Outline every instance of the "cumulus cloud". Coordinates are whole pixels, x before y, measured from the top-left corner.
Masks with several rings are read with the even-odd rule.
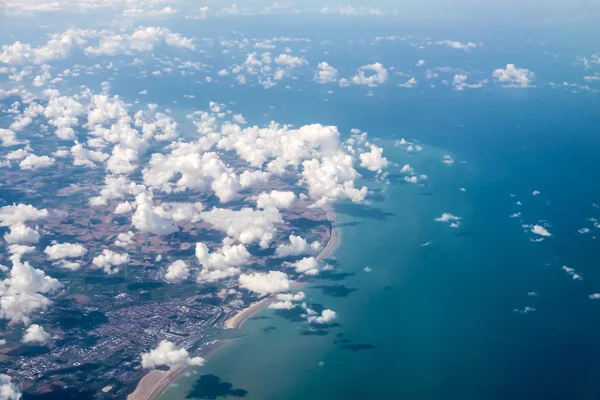
[[[34,221],[47,218],[49,212],[45,209],[38,209],[30,205],[22,204],[14,204],[0,208],[0,226],[9,226],[13,224],[22,223],[29,221]]]
[[[308,315],[306,320],[310,323],[317,324],[327,324],[337,319],[338,316],[336,312],[329,309],[323,310],[321,314],[312,314],[315,312],[307,308]]]
[[[0,398],[3,400],[19,400],[22,398],[21,391],[17,384],[13,382],[11,377],[5,374],[0,373]]]
[[[366,186],[359,189],[354,186],[354,182],[359,176],[353,166],[353,158],[349,155],[340,152],[330,156],[325,156],[320,160],[315,158],[303,162],[302,182],[306,184],[311,198],[316,199],[318,204],[323,204],[343,199],[348,199],[355,203],[359,203],[363,202],[368,192]]]
[[[568,275],[572,276],[573,280],[581,280],[583,279],[581,275],[577,273],[575,269],[565,266],[562,267],[562,268]]]
[[[273,190],[270,192],[264,192],[253,198],[256,202],[257,208],[264,209],[269,207],[273,207],[279,209],[285,209],[289,208],[293,205],[297,198],[294,192],[288,191],[283,191]]]
[[[337,81],[339,74],[338,70],[330,65],[326,62],[322,62],[317,65],[318,69],[314,77],[315,81],[320,84],[324,84]]]
[[[174,343],[164,339],[156,348],[147,353],[142,353],[142,367],[148,369],[153,369],[159,366],[167,366],[171,367],[180,366],[202,366],[204,363],[204,359],[200,357],[191,357],[185,348],[177,348]]]
[[[387,168],[388,164],[389,164],[387,158],[383,157],[383,149],[377,146],[372,144],[370,147],[371,151],[360,154],[361,166],[362,167],[374,172],[381,173],[384,168]]]
[[[477,83],[467,83],[468,76],[464,74],[456,74],[452,81],[452,85],[455,90],[461,91],[465,89],[476,89],[484,87],[484,85],[488,83],[488,81],[484,80]]]
[[[305,239],[300,236],[290,235],[289,240],[290,244],[280,244],[276,249],[275,253],[277,257],[283,257],[298,256],[303,254],[312,253],[317,253],[321,249],[321,245],[318,241],[314,241],[309,244]]]
[[[197,243],[195,251],[196,257],[203,268],[198,275],[197,282],[211,282],[239,275],[241,271],[239,267],[247,264],[251,258],[250,254],[247,250],[245,244],[231,245],[224,245],[218,250],[211,253],[208,248],[204,243]]]
[[[504,83],[504,87],[517,87],[524,88],[531,87],[532,83],[535,78],[535,74],[529,70],[522,68],[518,68],[513,64],[507,64],[505,69],[496,69],[493,73],[493,77],[497,79],[499,82]]]
[[[272,293],[285,292],[290,291],[291,283],[286,273],[278,271],[270,271],[267,273],[261,273],[243,274],[239,276],[239,281],[240,287],[259,294],[261,297]]]
[[[13,265],[10,271],[10,276],[4,280],[0,282],[0,317],[14,321],[21,321],[28,325],[30,321],[29,315],[36,310],[45,310],[51,305],[51,301],[43,294],[53,293],[60,289],[62,285],[59,281],[46,275],[44,271],[34,268],[27,262],[21,262],[20,256],[14,254],[11,258]]]
[[[204,212],[201,215],[203,220],[209,223],[216,229],[225,233],[231,238],[245,245],[257,243],[263,248],[267,248],[276,236],[276,229],[274,224],[283,222],[281,215],[277,209],[270,207],[263,210],[256,210],[249,208],[243,208],[238,211],[227,209],[214,208],[210,211]]]
[[[545,237],[549,237],[552,236],[548,230],[542,226],[538,225],[534,225],[531,229],[531,232],[537,235]]]
[[[54,34],[51,38],[45,45],[38,47],[32,47],[31,44],[16,42],[11,45],[3,45],[0,54],[0,62],[7,64],[43,64],[52,61],[66,59],[71,53],[73,49],[86,43],[88,39],[96,36],[98,32],[91,30],[70,29],[60,34]]]
[[[151,196],[145,193],[141,193],[136,196],[136,210],[132,217],[132,225],[141,232],[147,232],[158,235],[168,235],[178,231],[178,227],[170,220],[163,218],[164,210],[160,207],[153,206],[153,200]]]
[[[304,300],[305,296],[304,292],[298,292],[297,294],[285,293],[281,293],[276,295],[276,301],[268,306],[272,309],[284,309],[289,310],[294,308],[297,306],[296,302],[300,302]]]
[[[91,262],[98,268],[103,269],[105,273],[109,274],[113,274],[117,273],[120,269],[112,267],[123,265],[128,263],[130,259],[128,253],[120,254],[107,249],[104,249],[102,254],[95,257]]]
[[[212,152],[200,154],[196,153],[182,154],[175,152],[169,155],[164,155],[159,153],[153,154],[148,167],[143,170],[144,183],[149,186],[169,193],[182,191],[188,189],[196,191],[204,191],[210,187],[222,202],[229,202],[235,198],[239,189],[239,180],[235,172],[224,163],[216,153]],[[171,182],[175,176],[179,178],[176,182]]]
[[[170,282],[178,282],[187,279],[189,275],[189,266],[185,262],[181,260],[177,260],[168,266],[167,272],[165,275],[165,279]]]
[[[168,46],[193,50],[197,49],[192,39],[187,38],[177,33],[173,33],[166,28],[158,27],[142,27],[130,34],[112,34],[109,32],[101,32],[99,45],[95,47],[90,46],[84,49],[85,53],[90,56],[98,56],[105,55],[114,56],[120,54],[132,54],[136,52],[152,52],[155,46],[162,42]]]
[[[357,74],[351,78],[351,83],[358,85],[366,85],[372,87],[377,86],[384,83],[388,80],[389,75],[387,69],[380,63],[370,64],[359,67]],[[339,83],[344,86],[350,82],[345,79]]]
[[[49,167],[55,164],[55,159],[48,156],[38,156],[34,154],[30,154],[24,159],[20,162],[19,166],[21,170],[36,170]]]
[[[87,254],[87,250],[84,246],[80,244],[63,243],[46,247],[44,252],[48,257],[49,260],[57,260],[67,258],[76,258],[81,257]]]
[[[315,275],[319,274],[320,270],[319,264],[317,260],[313,257],[306,257],[298,261],[291,263],[287,263],[287,265],[294,268],[297,273],[308,275]]]
[[[38,343],[43,344],[49,341],[51,337],[50,334],[45,331],[43,327],[35,324],[31,324],[27,329],[22,339],[22,343]]]
[[[464,44],[458,41],[445,40],[434,42],[438,45],[443,45],[456,49],[458,49],[466,51],[470,50],[470,49],[478,47],[476,43],[470,42]]]

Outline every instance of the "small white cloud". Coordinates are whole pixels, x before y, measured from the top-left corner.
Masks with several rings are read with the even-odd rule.
[[[45,331],[43,327],[33,324],[28,327],[25,334],[22,339],[22,343],[38,343],[43,344],[49,341],[51,337],[50,334]]]
[[[532,82],[535,78],[535,74],[528,69],[518,68],[513,64],[507,64],[505,69],[496,69],[493,73],[493,77],[497,79],[507,87],[517,87],[524,88],[531,87]]]
[[[167,340],[163,340],[156,348],[147,353],[142,353],[142,367],[148,369],[153,369],[159,366],[167,366],[171,367],[178,366],[202,366],[205,360],[201,357],[191,357],[185,348],[177,348],[175,344]]]
[[[550,237],[552,236],[550,232],[545,228],[542,226],[538,225],[535,225],[531,228],[531,232],[537,235],[539,235],[545,237]]]

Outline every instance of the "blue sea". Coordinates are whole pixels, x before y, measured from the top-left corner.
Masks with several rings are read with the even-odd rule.
[[[369,185],[372,191],[367,205],[339,204],[335,206],[342,241],[330,260],[336,271],[310,280],[303,286],[309,303],[333,309],[339,314],[339,324],[312,330],[292,315],[271,310],[262,311],[243,325],[244,337],[237,338],[210,356],[205,366],[178,380],[161,399],[194,399],[241,398],[250,400],[409,399],[600,399],[600,317],[600,301],[588,297],[600,291],[600,231],[587,219],[600,217],[600,164],[600,104],[596,94],[549,88],[464,91],[433,90],[424,85],[418,89],[377,88],[369,98],[364,87],[328,94],[326,88],[305,88],[301,91],[242,89],[254,101],[237,103],[248,120],[274,120],[298,125],[315,122],[337,125],[343,133],[355,127],[368,132],[392,163],[387,181]],[[569,61],[559,61],[531,51],[507,33],[504,43],[488,32],[478,39],[486,43],[485,52],[469,57],[486,71],[506,58],[531,67],[541,81],[576,73]],[[406,163],[429,178],[423,185],[407,184],[398,170]],[[369,47],[365,50],[389,59],[387,63],[397,64],[418,54],[395,53]],[[459,229],[434,220],[445,212],[461,217]],[[533,224],[545,225],[552,235],[539,243],[530,229]],[[420,144],[424,150],[412,153],[394,143],[401,138]],[[566,52],[567,44],[556,38],[548,52]],[[583,279],[575,280],[562,267],[574,268]],[[447,154],[455,161],[451,166],[442,162]],[[582,235],[578,230],[587,227],[591,232]]]

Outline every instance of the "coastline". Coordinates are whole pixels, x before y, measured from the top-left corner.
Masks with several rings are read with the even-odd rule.
[[[127,400],[156,400],[168,387],[172,383],[182,374],[188,369],[184,366],[177,366],[168,371],[152,370],[143,377],[138,384],[134,392],[128,396]],[[268,296],[256,302],[241,310],[230,318],[225,321],[224,326],[227,329],[240,329],[244,322],[254,314],[266,308],[273,300],[273,296]],[[326,245],[323,249],[314,259],[321,261],[329,257],[338,246],[340,240],[339,233],[339,229],[335,227],[336,215],[332,207],[327,205],[322,207],[331,225],[330,237]],[[228,340],[216,340],[199,355],[207,359],[209,355],[228,342]]]

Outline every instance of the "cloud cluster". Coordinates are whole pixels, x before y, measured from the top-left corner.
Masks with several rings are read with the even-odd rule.
[[[247,264],[251,260],[251,255],[247,250],[245,244],[231,245],[224,244],[220,249],[211,253],[208,248],[204,243],[196,243],[195,255],[203,268],[199,273],[197,279],[198,282],[214,282],[223,279],[233,277],[239,275],[241,271],[240,267]]]
[[[359,67],[358,73],[349,80],[344,78],[340,80],[340,86],[347,86],[351,84],[360,85],[365,85],[370,87],[374,87],[384,83],[388,80],[389,74],[386,68],[380,63],[373,63],[375,64],[370,64]]]
[[[338,316],[336,312],[329,309],[324,310],[319,314],[309,308],[306,308],[307,316],[307,322],[315,324],[328,324],[338,318]]]
[[[297,256],[305,254],[316,253],[321,249],[321,245],[318,241],[314,241],[309,244],[305,239],[300,236],[290,235],[289,238],[289,244],[280,244],[276,249],[275,253],[277,257],[284,257]]]
[[[284,309],[288,310],[292,309],[296,307],[298,302],[302,302],[305,298],[304,292],[299,292],[295,294],[287,293],[280,293],[275,296],[276,301],[269,305],[269,308],[274,309]]]
[[[189,267],[187,263],[181,260],[177,260],[168,266],[167,271],[165,275],[165,279],[169,282],[178,282],[187,279],[189,275]]]
[[[92,261],[92,264],[99,268],[103,269],[105,273],[110,274],[108,275],[118,273],[119,269],[113,267],[127,264],[130,259],[128,253],[120,254],[107,249],[104,249],[101,255],[94,257]]]
[[[62,284],[57,280],[48,276],[41,270],[33,268],[28,262],[22,262],[19,255],[11,255],[12,266],[9,277],[0,282],[0,318],[8,319],[14,321],[22,321],[27,325],[30,321],[29,317],[31,313],[39,309],[46,310],[52,302],[43,294],[54,293],[62,287]]]
[[[267,273],[259,273],[243,274],[239,276],[239,283],[240,287],[256,293],[261,296],[265,296],[269,294],[289,291],[291,286],[291,282],[288,278],[287,274],[279,271],[270,271]]]
[[[270,207],[263,210],[256,210],[249,208],[243,208],[237,211],[228,209],[214,208],[201,214],[203,220],[209,223],[216,229],[225,233],[232,239],[245,245],[257,243],[263,248],[267,248],[276,236],[276,228],[274,224],[284,223],[281,215],[276,208]]]
[[[313,257],[306,257],[302,259],[292,263],[286,263],[287,266],[294,268],[296,272],[300,274],[311,275],[315,275],[319,274],[320,270],[320,266],[318,261]]]
[[[205,360],[201,357],[191,357],[185,348],[177,348],[175,344],[167,340],[162,340],[158,346],[147,353],[142,353],[142,359],[141,363],[143,368],[149,369],[153,369],[160,366],[167,366],[171,367],[180,366],[202,366]]]

